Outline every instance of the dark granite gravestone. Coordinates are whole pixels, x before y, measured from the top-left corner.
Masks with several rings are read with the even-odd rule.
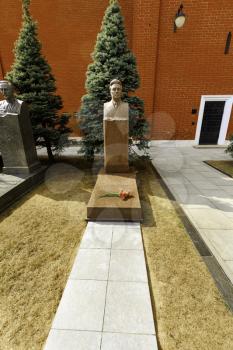
[[[3,172],[6,173],[16,174],[17,173],[30,173],[40,167],[40,164],[38,160],[33,138],[32,129],[31,125],[27,106],[23,103],[19,114],[12,113],[8,113],[0,117],[0,150],[2,155],[3,163]]]
[[[34,171],[40,167],[40,164],[38,160],[32,132],[32,128],[27,105],[22,101],[15,98],[13,86],[7,80],[2,80],[0,83],[0,91],[6,99],[1,101],[0,102],[0,150],[3,161],[3,173],[14,174],[21,173],[28,174]]]

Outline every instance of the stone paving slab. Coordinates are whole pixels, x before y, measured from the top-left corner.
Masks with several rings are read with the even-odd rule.
[[[233,283],[233,272],[231,264],[231,261],[223,260],[219,253],[216,249],[212,242],[209,238],[208,232],[205,232],[208,230],[200,230],[201,237],[209,248],[213,255],[215,257],[225,274],[228,278],[231,284],[232,287]],[[231,295],[232,301],[233,303],[233,294],[231,290]]]
[[[223,260],[232,260],[233,262],[233,230],[204,230],[205,234],[208,239],[212,244],[216,250]]]
[[[66,286],[55,316],[44,350],[63,350],[67,349],[84,350],[127,350],[157,350],[157,343],[148,282],[146,266],[140,227],[140,223],[94,222],[89,222],[87,226],[83,237]]]
[[[122,228],[119,226],[117,227],[113,227],[112,248],[112,250],[119,249],[127,249],[125,250],[137,249],[142,250],[143,248],[142,239],[141,234],[140,227],[136,227],[132,229],[129,227]]]
[[[151,349],[156,350],[158,349],[156,340],[155,336],[147,335],[124,334],[118,333],[103,333],[102,341],[102,345],[101,349],[104,350],[149,350]]]
[[[134,282],[116,282],[110,281],[108,284],[104,323],[103,331],[107,332],[132,333],[137,334],[155,334],[153,316],[152,317],[151,303],[148,285],[146,283]]]
[[[42,166],[34,172],[29,174],[7,175],[9,174],[0,173],[0,212],[4,210],[16,201],[26,193],[30,191],[36,185],[42,182],[44,178],[45,171],[48,167]]]
[[[229,229],[233,229],[233,223],[219,210],[215,208],[190,208],[185,210],[187,214],[191,219],[194,223],[198,229],[224,229],[228,230]]]
[[[112,225],[102,225],[96,224],[98,225],[88,225],[86,230],[81,243],[80,248],[90,248],[88,249],[95,248],[107,248],[111,249],[112,235]]]
[[[230,156],[224,153],[224,149],[195,149],[189,146],[183,147],[176,147],[173,145],[164,143],[162,146],[154,146],[151,150],[152,163],[183,210],[221,267],[228,278],[233,283],[232,241],[233,233],[233,179],[202,162],[208,160],[232,160]],[[174,154],[178,159],[178,166],[172,167],[176,161]],[[214,265],[211,259],[211,271]],[[233,301],[229,299],[231,306]],[[161,151],[163,160],[161,162]],[[185,176],[187,181],[183,181]],[[220,285],[225,284],[221,282]]]
[[[104,310],[107,281],[87,280],[75,280],[69,279],[66,286],[56,314],[52,325],[52,329],[98,331],[102,331]]]
[[[109,272],[109,280],[114,281],[120,281],[143,282],[148,282],[144,255],[143,250],[112,250],[111,254],[111,258]]]
[[[110,258],[110,249],[79,249],[78,254],[76,258],[70,275],[70,279],[75,279],[98,280],[103,280],[107,281],[108,277],[109,264]]]
[[[100,349],[101,339],[101,332],[74,331],[70,330],[63,330],[51,329],[49,335],[46,345],[43,350],[95,350]]]

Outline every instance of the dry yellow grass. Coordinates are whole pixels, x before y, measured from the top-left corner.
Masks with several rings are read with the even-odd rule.
[[[37,188],[0,217],[0,233],[1,237],[0,250],[0,350],[40,350],[45,341],[81,239],[85,226],[86,205],[95,182],[95,176],[88,170],[80,170],[68,164],[54,164],[47,173],[45,183]],[[217,289],[206,267],[187,234],[171,203],[151,169],[139,170],[139,186],[145,218],[142,228],[145,248],[152,288],[152,298],[155,308],[159,340],[162,350],[229,350],[233,348],[233,318]]]
[[[96,178],[89,171],[83,172],[70,165],[55,164],[47,171],[45,183],[41,185],[0,216],[0,282],[0,350],[25,350],[42,349],[43,344],[46,339],[69,273],[86,224],[85,220],[86,214],[86,205]]]
[[[227,174],[232,177],[233,177],[233,160],[225,161],[214,161],[210,160],[212,161],[207,161],[206,163],[212,166],[218,170],[219,170]]]
[[[233,315],[225,304],[206,266],[186,232],[181,221],[177,215],[171,202],[167,197],[158,180],[150,168],[140,174],[140,189],[145,218],[142,228],[145,248],[152,288],[152,297],[155,307],[159,341],[162,350],[228,350],[233,349]]]

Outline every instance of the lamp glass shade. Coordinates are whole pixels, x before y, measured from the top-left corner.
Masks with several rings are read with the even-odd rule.
[[[185,16],[183,15],[179,16],[175,19],[175,24],[177,28],[179,28],[183,27],[183,26],[185,22]]]

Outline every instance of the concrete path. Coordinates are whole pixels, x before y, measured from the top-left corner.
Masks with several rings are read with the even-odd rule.
[[[205,148],[179,147],[165,142],[151,148],[152,162],[166,184],[192,223],[195,227],[210,250],[215,257],[230,280],[233,284],[233,179],[225,175],[202,162],[205,160],[233,160],[230,156],[225,153],[223,148],[213,148],[209,149]]]
[[[17,201],[21,197],[32,189],[32,188],[43,180],[46,167],[41,167],[36,171],[32,173],[28,174],[24,174],[12,175],[0,173],[0,213],[4,210],[10,205]]]
[[[11,175],[0,173],[0,196],[2,196],[4,195],[19,184],[23,182],[25,180],[26,176],[22,176],[18,177],[18,176]]]
[[[89,222],[85,232],[76,258],[55,317],[44,350],[51,350],[101,350],[157,350],[157,345],[147,275],[140,225],[139,223],[100,223]]]

